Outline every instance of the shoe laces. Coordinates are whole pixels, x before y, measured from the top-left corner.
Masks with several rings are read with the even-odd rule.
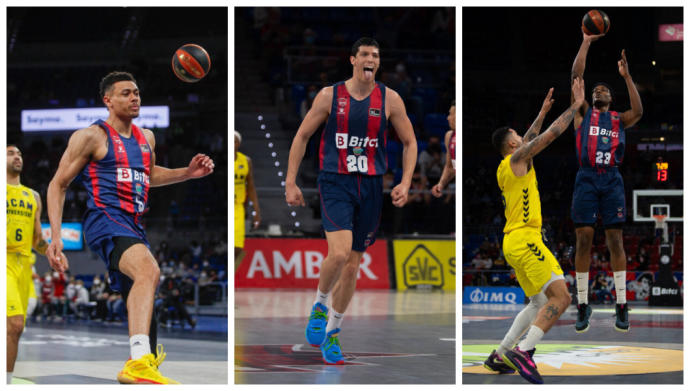
[[[310,322],[312,320],[319,319],[326,320],[327,318],[327,314],[319,310],[313,310],[309,318]]]
[[[336,345],[341,352],[342,350],[338,337],[338,334],[333,334],[332,336],[328,337],[328,343],[326,344],[326,348],[329,349],[334,345]]]
[[[586,315],[586,306],[584,305],[579,305],[578,308],[578,321],[583,321]]]
[[[164,360],[167,354],[164,351],[163,346],[162,344],[158,344],[156,348],[156,356],[153,361],[153,363],[157,369],[160,366]]]

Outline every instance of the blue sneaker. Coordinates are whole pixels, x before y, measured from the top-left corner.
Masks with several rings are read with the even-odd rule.
[[[311,346],[318,347],[323,343],[326,338],[326,332],[328,308],[320,303],[315,303],[312,309],[305,332],[306,339]]]
[[[327,334],[326,338],[323,343],[320,347],[322,354],[323,359],[326,364],[335,365],[344,365],[344,355],[343,357],[341,346],[339,342],[338,335],[341,329],[337,328],[332,330]]]

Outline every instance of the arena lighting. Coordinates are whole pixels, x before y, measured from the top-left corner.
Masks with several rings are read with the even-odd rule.
[[[270,139],[270,133],[267,129],[267,125],[263,123],[264,116],[259,114],[256,119],[260,122],[259,128],[264,131],[265,131],[265,135],[266,139]],[[276,151],[271,151],[270,156],[275,159],[274,164],[275,167],[280,167],[280,163],[277,158],[278,154]],[[282,178],[285,172],[281,170],[277,172],[277,176]],[[267,145],[270,150],[274,147],[274,143],[269,141]],[[289,214],[294,218],[298,215],[294,210]],[[285,186],[285,180],[280,180],[280,186],[284,188]],[[300,227],[300,221],[295,222],[295,227]],[[256,212],[251,212],[253,216]]]
[[[51,109],[21,110],[21,130],[24,132],[39,132],[71,130],[72,131],[90,126],[97,120],[104,120],[108,118],[108,110],[104,107],[99,107],[95,108],[73,108]],[[149,128],[165,128],[169,127],[169,106],[141,106],[139,116],[133,120],[133,123],[140,127]]]

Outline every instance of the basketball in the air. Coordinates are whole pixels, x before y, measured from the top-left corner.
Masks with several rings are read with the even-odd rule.
[[[178,78],[185,82],[192,83],[197,82],[207,75],[211,66],[211,61],[209,55],[203,47],[195,44],[185,44],[176,50],[172,58],[172,67],[173,71]]]
[[[591,10],[583,17],[582,24],[582,29],[586,35],[592,35],[605,34],[609,31],[610,25],[610,20],[608,16],[603,11],[599,10]]]

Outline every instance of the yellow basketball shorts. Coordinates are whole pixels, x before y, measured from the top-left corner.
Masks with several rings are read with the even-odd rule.
[[[30,257],[16,253],[7,253],[7,317],[21,315],[25,316],[28,308],[28,302],[31,292],[34,288],[32,283],[30,284],[27,278],[25,269],[30,267]]]
[[[503,249],[506,260],[516,271],[516,276],[520,285],[528,297],[540,293],[541,289],[551,278],[551,273],[558,275],[563,275],[563,272],[556,259],[547,247],[543,243],[540,230],[532,228],[524,228],[512,231],[504,236],[503,243]]]
[[[239,248],[243,248],[245,239],[245,209],[243,204],[235,204],[234,217],[234,247]]]

